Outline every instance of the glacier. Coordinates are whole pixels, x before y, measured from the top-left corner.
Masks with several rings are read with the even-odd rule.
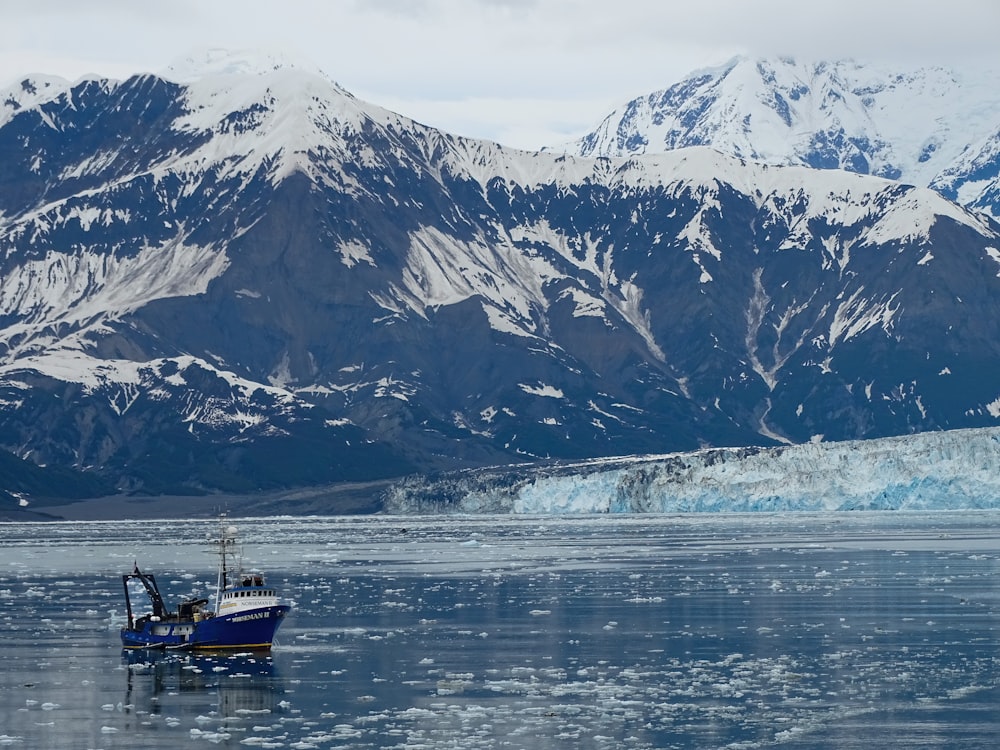
[[[412,477],[391,486],[383,495],[384,512],[399,514],[439,513],[570,514],[627,513],[688,513],[897,510],[914,511],[1000,509],[1000,427],[944,431],[863,441],[819,442],[769,448],[716,448],[667,455],[622,457],[536,467],[520,466],[451,473],[432,478]]]

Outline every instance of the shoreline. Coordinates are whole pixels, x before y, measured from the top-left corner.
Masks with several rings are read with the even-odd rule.
[[[315,488],[302,488],[251,495],[137,496],[121,495],[47,504],[41,503],[0,510],[0,523],[172,519],[217,517],[221,512],[233,517],[285,515],[368,515],[377,513],[382,509],[381,492],[396,480],[379,480],[374,482],[353,483]]]

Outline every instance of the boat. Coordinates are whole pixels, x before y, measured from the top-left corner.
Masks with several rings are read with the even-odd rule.
[[[218,580],[213,605],[207,597],[182,600],[175,611],[168,610],[154,574],[141,572],[136,561],[132,571],[122,576],[127,614],[127,625],[121,629],[121,640],[124,649],[205,650],[242,649],[251,650],[266,650],[271,648],[277,630],[290,608],[287,604],[281,604],[276,590],[267,584],[262,573],[257,571],[243,572],[236,558],[236,528],[226,525],[223,518],[216,543],[219,556]],[[152,611],[137,616],[131,588],[141,583]]]

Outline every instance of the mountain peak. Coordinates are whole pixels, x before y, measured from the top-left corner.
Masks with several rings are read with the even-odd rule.
[[[22,110],[29,109],[41,103],[57,97],[72,85],[69,81],[60,77],[49,75],[34,74],[22,77],[5,88],[0,88],[0,127],[12,117]]]
[[[586,156],[619,156],[660,152],[696,146],[708,146],[744,159],[774,165],[800,165],[821,169],[839,169],[884,177],[919,186],[944,187],[948,197],[967,196],[963,204],[998,215],[995,207],[976,186],[997,173],[996,125],[1000,114],[997,71],[951,69],[938,66],[909,67],[867,63],[852,59],[819,61],[785,57],[740,57],[719,66],[696,71],[666,88],[632,99],[607,116],[594,131],[559,150]],[[952,176],[968,164],[978,165],[969,190]]]
[[[191,53],[169,66],[159,77],[182,86],[185,114],[173,121],[173,127],[181,131],[215,134],[218,139],[187,159],[210,164],[222,153],[228,173],[242,175],[241,179],[249,178],[264,163],[276,181],[293,172],[311,172],[309,153],[321,148],[332,133],[360,128],[368,116],[368,109],[311,62],[282,53],[265,50],[230,50],[213,48]]]

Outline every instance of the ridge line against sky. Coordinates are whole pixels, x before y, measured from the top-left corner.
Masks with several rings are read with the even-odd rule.
[[[567,142],[592,130],[611,111],[632,98],[665,88],[697,69],[720,66],[736,55],[788,55],[812,60],[848,58],[903,66],[942,65],[971,69],[996,65],[995,37],[1000,24],[1000,1],[984,0],[843,0],[825,5],[797,0],[620,0],[612,4],[599,0],[284,0],[177,0],[156,5],[128,0],[7,0],[4,4],[5,43],[0,53],[0,87],[28,74],[45,73],[75,80],[90,73],[120,79],[139,72],[162,72],[175,60],[205,48],[273,50],[309,61],[357,97],[454,134],[495,140],[510,146],[532,149]]]

